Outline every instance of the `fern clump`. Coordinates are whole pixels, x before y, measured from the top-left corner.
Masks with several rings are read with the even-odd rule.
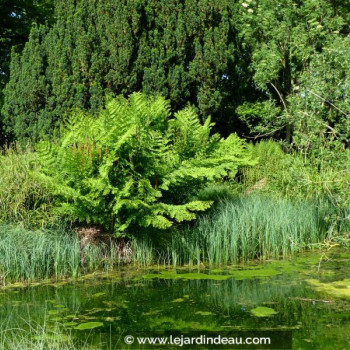
[[[67,216],[73,220],[103,225],[106,229],[119,233],[123,233],[137,227],[151,227],[166,229],[175,223],[194,219],[197,212],[203,211],[210,207],[211,201],[192,200],[198,192],[206,185],[236,176],[238,167],[251,164],[251,158],[243,141],[233,134],[225,139],[210,134],[213,125],[209,118],[202,124],[194,109],[188,107],[172,115],[168,101],[161,97],[149,97],[140,93],[134,93],[127,99],[119,97],[107,103],[106,107],[97,118],[84,114],[76,114],[69,119],[63,128],[60,139],[56,141],[41,141],[37,147],[43,171],[42,175],[51,182],[56,196],[55,207],[57,214]]]

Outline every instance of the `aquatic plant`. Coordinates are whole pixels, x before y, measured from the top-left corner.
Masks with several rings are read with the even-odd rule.
[[[259,306],[259,307],[254,308],[250,310],[253,316],[260,317],[268,317],[277,314],[277,313],[274,309],[267,307],[263,306]]]
[[[69,277],[75,278],[84,273],[92,272],[98,270],[109,270],[118,265],[125,262],[124,258],[116,245],[107,246],[101,243],[100,245],[89,244],[82,248],[79,240],[74,232],[68,232],[62,229],[30,231],[20,227],[16,227],[9,225],[0,225],[0,281],[3,285],[11,282],[26,281],[35,281],[41,279],[47,279],[51,278],[58,279]]]
[[[277,258],[281,256],[288,256],[325,239],[329,228],[325,218],[329,211],[329,206],[326,202],[298,201],[270,198],[266,196],[252,196],[239,196],[234,199],[223,200],[211,213],[201,216],[195,226],[188,229],[186,233],[174,237],[172,243],[172,249],[176,255],[176,262],[184,264],[198,264],[207,262],[211,265],[233,263],[239,260]]]

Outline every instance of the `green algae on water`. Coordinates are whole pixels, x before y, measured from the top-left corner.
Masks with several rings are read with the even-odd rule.
[[[254,269],[240,270],[236,270],[230,271],[230,274],[237,280],[249,279],[254,278],[261,278],[275,276],[281,274],[282,272],[272,268],[264,268],[260,269]]]
[[[273,309],[268,307],[262,306],[258,307],[257,307],[249,311],[255,316],[258,317],[268,317],[277,314],[277,312]]]
[[[346,279],[338,281],[324,283],[319,281],[320,280],[312,279],[307,279],[306,282],[308,282],[313,288],[314,289],[319,292],[328,294],[336,298],[346,299],[350,299],[350,279]]]
[[[232,276],[230,275],[211,275],[203,273],[184,273],[178,274],[175,272],[168,271],[164,271],[158,274],[148,274],[143,276],[143,278],[148,279],[153,279],[157,278],[162,279],[178,279],[197,280],[226,280],[232,278]]]
[[[185,299],[181,298],[179,298],[174,300],[171,302],[177,303],[184,302]]]
[[[105,295],[107,293],[101,292],[97,293],[96,293],[92,295],[92,297],[97,298]]]

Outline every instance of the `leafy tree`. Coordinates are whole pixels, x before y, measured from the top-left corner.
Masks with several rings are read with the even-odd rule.
[[[183,108],[188,101],[198,107],[201,115],[213,114],[214,118],[222,120],[224,128],[236,102],[231,95],[240,92],[239,74],[234,25],[235,18],[232,1],[186,0],[167,1],[151,0],[118,1],[110,0],[96,2],[92,0],[80,1],[66,0],[56,2],[56,23],[48,30],[35,27],[22,55],[13,55],[11,79],[6,89],[4,113],[7,130],[14,133],[18,139],[38,138],[41,131],[48,133],[61,121],[66,112],[78,108],[97,113],[104,104],[104,96],[119,94],[127,95],[135,91],[142,91],[149,94],[158,93],[168,98],[175,109]],[[33,65],[40,68],[33,72]]]
[[[310,63],[309,69],[303,73],[300,79],[300,84],[293,95],[289,97],[289,104],[294,117],[295,130],[294,137],[294,142],[302,152],[318,157],[322,156],[322,162],[329,161],[336,157],[340,158],[344,156],[342,151],[347,148],[350,136],[350,75],[349,71],[350,63],[350,37],[342,38],[334,37],[331,43],[324,48],[322,52],[315,55]]]
[[[276,134],[292,143],[292,137],[299,125],[300,117],[295,115],[295,101],[300,98],[300,94],[304,89],[304,84],[308,85],[310,76],[315,83],[314,77],[322,75],[315,67],[320,67],[319,60],[320,54],[329,50],[334,41],[341,42],[349,33],[349,10],[342,1],[317,0],[287,0],[282,2],[275,0],[248,0],[238,5],[240,14],[239,33],[247,53],[251,58],[250,67],[254,76],[254,82],[261,91],[261,98],[253,100],[246,96],[246,103],[239,108],[238,112],[250,126],[252,131],[264,135]],[[328,66],[329,75],[336,77],[346,74],[347,69],[343,65]],[[335,82],[335,78],[322,81],[323,88],[313,86],[314,93],[322,95],[322,88],[333,90]],[[331,125],[333,117],[324,115],[325,124]],[[343,49],[343,53],[348,56],[349,52]],[[293,142],[299,142],[297,137]]]
[[[30,35],[30,39],[24,50],[22,60],[18,54],[13,51],[13,57],[11,63],[11,79],[7,86],[7,90],[11,90],[12,93],[7,95],[8,99],[5,102],[4,107],[11,113],[23,116],[15,120],[11,119],[7,121],[12,126],[11,131],[15,134],[21,133],[27,136],[34,133],[39,135],[40,131],[46,127],[49,122],[47,118],[38,114],[38,110],[44,103],[48,87],[47,82],[44,75],[46,54],[43,48],[40,44],[46,32],[46,27],[40,27],[32,31]],[[22,73],[25,71],[25,79]],[[34,119],[38,122],[33,123]],[[20,89],[17,85],[21,85]]]
[[[202,125],[198,116],[192,108],[188,107],[171,116],[169,102],[161,97],[148,97],[140,93],[134,93],[128,100],[122,97],[110,101],[98,118],[79,113],[68,119],[65,127],[61,132],[62,136],[57,142],[43,141],[37,147],[41,160],[44,179],[51,181],[56,197],[56,212],[60,215],[65,215],[74,220],[102,225],[109,230],[121,233],[136,227],[153,227],[163,229],[170,227],[173,223],[194,219],[197,211],[202,211],[210,207],[211,201],[193,200],[196,193],[207,184],[234,177],[239,166],[253,163],[243,141],[233,134],[226,139],[220,138],[217,134],[210,136],[212,125],[209,117]]]

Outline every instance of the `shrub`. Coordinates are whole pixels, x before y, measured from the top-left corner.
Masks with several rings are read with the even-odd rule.
[[[198,116],[190,106],[171,116],[169,102],[161,97],[149,97],[136,92],[128,100],[122,97],[110,101],[104,111],[96,118],[83,114],[76,114],[70,118],[61,132],[61,138],[55,142],[43,140],[37,147],[45,178],[51,182],[56,196],[55,209],[57,214],[67,216],[73,220],[103,225],[106,229],[121,233],[142,227],[168,228],[175,223],[196,218],[196,212],[205,210],[210,207],[211,201],[191,200],[200,189],[211,183],[235,176],[239,167],[253,163],[243,141],[233,134],[224,140],[216,134],[210,135],[212,125],[209,118],[202,124]]]

